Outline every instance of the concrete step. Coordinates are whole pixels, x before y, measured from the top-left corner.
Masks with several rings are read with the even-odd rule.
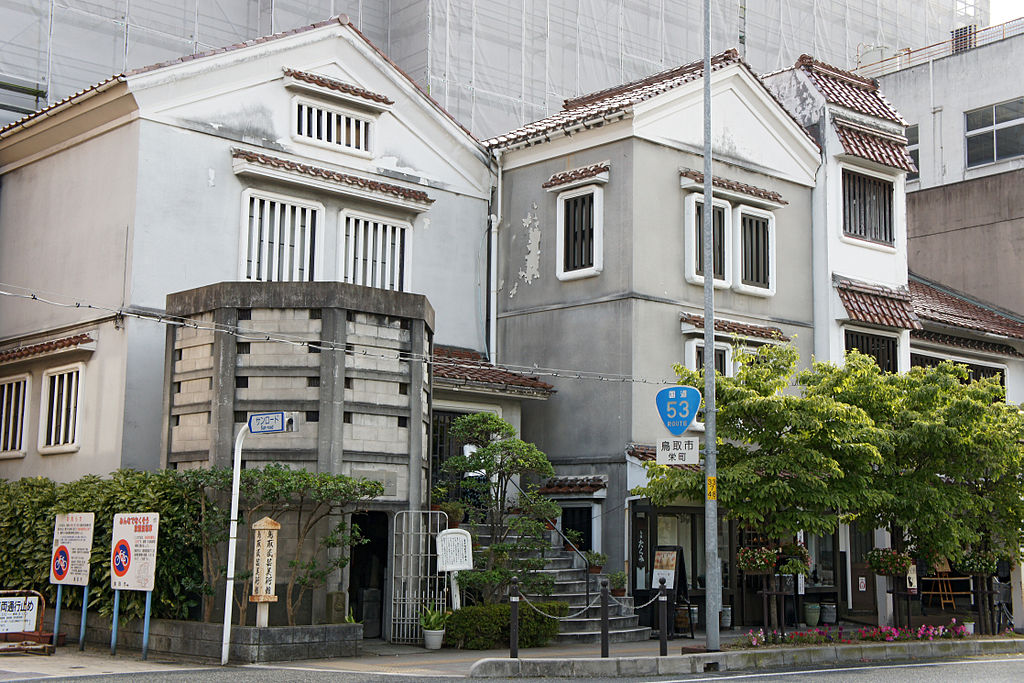
[[[609,632],[609,643],[636,642],[650,640],[651,627],[638,627]],[[554,639],[557,644],[601,644],[601,632],[578,631],[574,632],[561,633]]]
[[[560,620],[560,632],[565,633],[588,632],[600,632],[601,626],[601,619],[597,617],[584,618],[580,617]],[[638,627],[638,621],[639,617],[636,615],[609,615],[609,625],[610,631],[619,631],[632,629]]]

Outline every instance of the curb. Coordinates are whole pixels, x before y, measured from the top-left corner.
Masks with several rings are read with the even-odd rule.
[[[543,677],[590,678],[603,677],[693,674],[714,671],[732,671],[773,668],[813,664],[832,664],[912,659],[917,660],[969,656],[1005,654],[1024,654],[1024,638],[1002,638],[981,640],[874,643],[828,646],[756,649],[662,657],[559,658],[482,659],[473,664],[469,673],[470,678]]]

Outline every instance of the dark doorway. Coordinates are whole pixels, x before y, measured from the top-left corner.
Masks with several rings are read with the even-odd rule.
[[[383,512],[367,512],[352,515],[352,523],[358,527],[366,542],[353,547],[350,566],[350,603],[355,620],[363,622],[364,627],[364,638],[381,638],[381,627],[383,615],[383,604],[388,554],[388,521],[387,514]]]
[[[852,585],[852,612],[867,614],[876,612],[877,608],[875,600],[875,576],[867,561],[867,552],[873,548],[873,531],[869,529],[863,529],[858,525],[852,525],[850,529],[850,554]]]
[[[583,538],[578,548],[582,551],[592,550],[592,506],[580,507],[562,507],[562,527],[563,533],[569,530],[573,530],[578,531]]]

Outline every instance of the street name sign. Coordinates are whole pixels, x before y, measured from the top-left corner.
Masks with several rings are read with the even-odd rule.
[[[127,590],[152,591],[154,587],[159,523],[159,513],[118,513],[114,515],[111,554],[111,588],[115,590]]]
[[[700,441],[698,437],[692,436],[684,436],[667,439],[661,439],[657,442],[656,461],[658,465],[699,465],[700,451]]]
[[[50,584],[87,586],[89,582],[90,560],[94,528],[94,512],[64,513],[56,515],[50,567]]]
[[[248,422],[249,432],[253,434],[259,434],[285,432],[285,418],[283,410],[277,412],[262,413],[250,415]]]

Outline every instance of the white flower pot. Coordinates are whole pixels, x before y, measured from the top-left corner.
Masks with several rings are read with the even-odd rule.
[[[440,630],[431,630],[423,629],[424,645],[426,649],[436,650],[441,648],[445,631],[444,629]]]
[[[963,621],[963,626],[965,627],[967,635],[974,635],[975,631],[975,622],[971,621]]]

